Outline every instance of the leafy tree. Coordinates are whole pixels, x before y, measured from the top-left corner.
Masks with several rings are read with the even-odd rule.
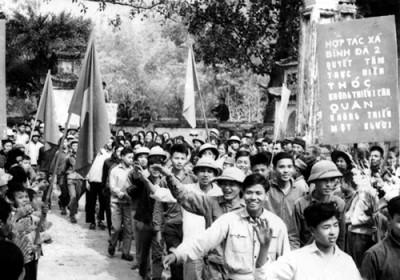
[[[27,95],[40,93],[43,86],[43,78],[48,70],[52,69],[52,74],[56,74],[57,70],[57,54],[62,53],[66,53],[74,55],[79,58],[85,51],[88,38],[92,29],[92,25],[90,20],[86,20],[81,17],[75,17],[70,14],[64,12],[58,15],[51,14],[37,15],[29,6],[26,12],[22,11],[16,11],[13,15],[9,16],[6,27],[6,37],[7,35],[6,50],[7,79],[6,81],[10,96],[15,96],[24,97]]]
[[[197,58],[206,64],[215,67],[219,64],[224,64],[230,67],[237,68],[245,67],[257,74],[269,74],[276,58],[274,53],[278,53],[278,58],[297,57],[297,51],[299,24],[299,9],[302,0],[220,0],[216,1],[202,0],[189,1],[185,0],[155,0],[151,1],[139,0],[120,1],[116,0],[90,0],[94,2],[99,2],[100,8],[104,10],[110,4],[121,5],[131,7],[130,16],[134,17],[141,16],[145,18],[152,14],[162,15],[166,19],[180,23],[188,29],[189,34],[193,35],[196,43],[194,47]],[[112,22],[117,25],[121,23],[121,17]]]

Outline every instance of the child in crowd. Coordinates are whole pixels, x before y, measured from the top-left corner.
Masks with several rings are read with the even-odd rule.
[[[9,190],[7,194],[15,210],[15,228],[17,236],[16,243],[20,248],[24,256],[25,270],[26,274],[25,279],[30,279],[37,280],[37,270],[39,257],[41,253],[41,247],[40,245],[42,241],[40,235],[36,237],[36,229],[38,220],[36,216],[33,215],[34,209],[31,204],[27,189],[21,186],[20,187],[16,186],[15,188]],[[47,205],[42,205],[42,212],[47,213],[48,209]],[[21,214],[22,210],[25,215]],[[44,231],[42,227],[40,231]]]

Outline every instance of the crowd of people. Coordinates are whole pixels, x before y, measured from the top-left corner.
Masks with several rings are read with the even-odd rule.
[[[121,260],[132,262],[132,269],[137,269],[142,279],[162,279],[164,269],[170,268],[171,279],[371,279],[400,279],[400,267],[397,262],[400,256],[400,170],[398,149],[366,144],[329,146],[310,145],[300,138],[273,141],[266,135],[261,139],[249,132],[238,132],[226,138],[217,128],[210,129],[206,138],[201,137],[198,132],[192,131],[189,137],[175,136],[154,131],[140,131],[135,134],[118,129],[98,153],[88,174],[81,175],[75,168],[76,154],[79,143],[79,128],[69,128],[60,153],[46,144],[43,137],[45,123],[35,124],[27,121],[10,128],[7,139],[3,139],[0,154],[0,263],[7,279],[36,279],[41,246],[52,241],[51,236],[46,232],[51,225],[46,219],[47,210],[58,211],[57,207],[46,201],[50,190],[49,183],[54,170],[56,175],[54,190],[59,190],[58,205],[60,214],[66,216],[72,224],[76,223],[80,197],[85,193],[85,220],[89,230],[107,230],[109,234],[107,253],[111,257],[121,253]]]

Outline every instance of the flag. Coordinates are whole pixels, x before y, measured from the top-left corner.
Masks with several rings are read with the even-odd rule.
[[[195,65],[195,61],[193,51],[191,45],[189,48],[188,57],[186,77],[185,88],[185,92],[183,108],[183,115],[186,119],[191,127],[194,128],[196,127],[195,100],[195,93],[200,91],[196,68]]]
[[[280,131],[281,126],[284,121],[288,105],[291,92],[287,87],[286,84],[283,84],[282,87],[281,97],[281,101],[278,113],[278,117],[276,125],[277,125],[274,139],[276,140],[280,132],[279,129]]]
[[[44,87],[42,93],[37,111],[36,119],[41,121],[45,124],[44,129],[44,134],[45,146],[44,150],[46,151],[58,145],[59,138],[59,134],[60,134],[58,125],[55,119],[56,114],[55,113],[55,103],[53,93],[53,89],[50,70],[49,70],[46,78]]]
[[[102,85],[102,81],[99,64],[95,47],[94,36],[92,35],[89,42],[73,97],[72,98],[68,112],[80,116],[80,121],[79,142],[76,160],[75,170],[85,177],[96,155],[103,146],[107,143],[111,136],[105,99]]]

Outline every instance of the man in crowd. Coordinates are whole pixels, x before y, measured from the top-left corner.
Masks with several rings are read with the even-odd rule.
[[[98,153],[95,159],[92,164],[91,168],[87,176],[89,183],[87,186],[88,190],[86,194],[86,222],[90,224],[89,229],[95,230],[96,224],[95,212],[97,197],[98,197],[100,208],[104,209],[105,198],[104,195],[104,186],[102,181],[103,175],[103,168],[105,160],[111,157],[112,149],[113,138],[110,138],[108,142]],[[100,229],[104,230],[106,227],[102,221],[103,220],[98,219],[98,225]]]
[[[306,222],[304,215],[305,209],[312,204],[319,202],[335,202],[338,210],[341,214],[340,221],[340,230],[337,242],[339,248],[344,249],[345,221],[343,216],[345,203],[341,198],[333,194],[334,188],[337,182],[337,178],[342,177],[341,173],[333,162],[325,160],[322,160],[313,165],[310,176],[307,183],[315,185],[314,191],[310,194],[298,199],[295,203],[295,219],[299,237],[300,247],[303,247],[311,242],[312,242],[312,234]]]
[[[384,150],[381,147],[377,146],[373,146],[370,150],[370,162],[371,166],[370,167],[372,176],[380,176],[382,167],[382,163],[384,154]]]
[[[225,98],[223,97],[221,97],[219,101],[219,105],[212,109],[212,112],[216,118],[220,120],[220,122],[224,122],[229,120],[229,115],[230,115],[228,106],[225,103]]]
[[[298,138],[295,138],[293,141],[293,154],[295,158],[296,159],[300,157],[304,154],[306,147],[306,142],[302,139]]]
[[[272,239],[271,228],[267,223],[257,228],[258,238],[261,244],[256,265],[257,268],[255,278],[268,280],[269,279],[332,279],[355,280],[361,280],[360,274],[353,260],[336,245],[336,241],[339,235],[340,227],[339,228],[341,214],[338,212],[335,203],[318,203],[308,206],[304,211],[305,220],[314,237],[314,241],[310,244],[302,248],[290,252],[280,257],[277,261],[270,263],[268,261]]]
[[[294,163],[293,158],[291,154],[282,152],[277,154],[273,159],[274,172],[276,177],[269,182],[271,187],[267,195],[265,206],[268,210],[280,217],[284,221],[288,228],[289,240],[292,250],[300,247],[298,233],[295,221],[295,202],[300,198],[307,194],[307,190],[303,186],[295,184],[293,179]]]
[[[17,127],[18,129],[16,135],[15,144],[20,144],[25,146],[26,144],[29,140],[29,135],[25,133],[25,124],[23,123],[19,123]]]
[[[122,259],[129,261],[133,261],[133,257],[130,252],[132,237],[132,221],[131,215],[132,207],[131,198],[126,191],[127,187],[127,180],[129,172],[133,169],[133,158],[134,154],[132,150],[128,148],[124,148],[121,152],[121,161],[115,168],[111,169],[109,177],[109,182],[111,194],[112,222],[112,227],[108,250],[109,255],[113,256],[115,254],[115,250],[120,232],[122,232]]]
[[[39,132],[35,131],[32,134],[32,138],[30,142],[27,145],[25,153],[29,156],[31,161],[30,160],[31,165],[34,169],[36,172],[38,169],[38,164],[39,154],[40,148],[44,145],[38,141],[40,137]]]

